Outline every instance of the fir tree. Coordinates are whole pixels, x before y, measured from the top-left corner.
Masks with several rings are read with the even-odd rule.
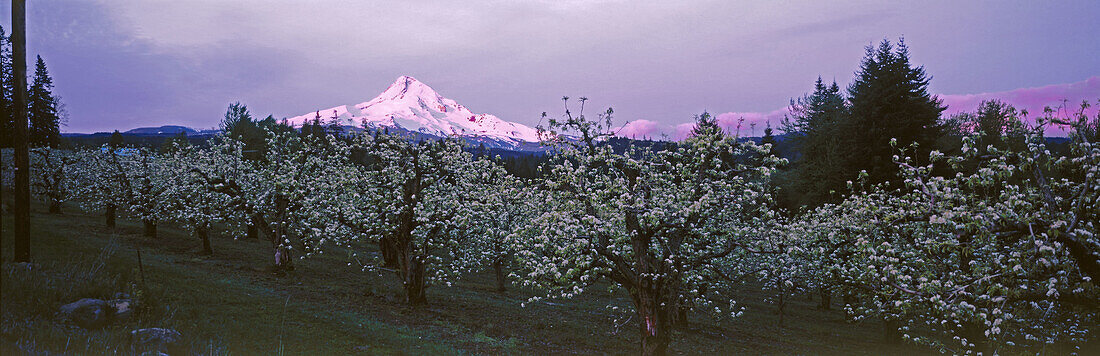
[[[57,148],[60,143],[60,118],[58,114],[58,99],[52,94],[53,83],[45,64],[41,56],[37,56],[34,78],[28,93],[29,105],[29,143],[31,147],[46,147]]]
[[[876,47],[868,46],[855,79],[848,87],[851,117],[843,126],[843,133],[854,137],[850,145],[854,152],[853,158],[849,163],[849,172],[868,171],[872,182],[892,181],[897,175],[897,168],[892,158],[898,151],[889,143],[896,138],[898,147],[905,148],[916,142],[921,151],[927,152],[942,132],[939,121],[941,113],[946,109],[941,100],[928,92],[929,77],[922,66],[914,66],[910,61],[908,48],[901,38],[896,47],[885,39]],[[918,153],[914,157],[928,157]]]
[[[847,104],[839,86],[834,82],[829,86],[819,77],[815,83],[813,93],[791,101],[791,118],[784,120],[784,130],[797,146],[800,152],[783,179],[786,188],[782,199],[788,205],[813,207],[829,201],[835,201],[846,186],[846,181],[855,179],[857,172],[850,172],[845,169],[848,160],[857,159],[850,155],[850,145],[851,135],[843,131],[842,126],[849,116]]]
[[[716,132],[721,132],[722,130],[718,124],[715,117],[705,111],[700,115],[696,115],[695,118],[696,124],[692,130],[691,136],[707,135]]]

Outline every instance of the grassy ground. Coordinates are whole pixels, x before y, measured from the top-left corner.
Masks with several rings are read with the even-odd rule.
[[[627,296],[600,291],[590,292],[576,299],[520,306],[533,291],[494,292],[490,274],[472,275],[451,287],[431,287],[427,307],[408,308],[401,301],[401,289],[395,275],[360,272],[335,253],[297,262],[291,274],[279,277],[270,271],[270,248],[268,242],[213,236],[214,256],[199,256],[199,241],[177,228],[161,226],[157,240],[141,237],[141,224],[120,218],[118,229],[105,229],[102,218],[67,207],[63,215],[47,215],[43,205],[32,207],[32,266],[4,263],[0,296],[0,354],[57,353],[98,354],[127,352],[126,334],[134,328],[152,326],[175,328],[185,335],[192,353],[203,354],[597,354],[637,354],[637,321],[616,324],[608,304],[627,306]],[[764,296],[750,290],[738,301],[749,308],[740,319],[719,322],[693,315],[687,329],[677,332],[670,351],[683,354],[900,354],[917,352],[909,347],[879,344],[879,324],[847,324],[839,311],[820,311],[803,295],[788,306],[785,325],[780,328],[774,306],[762,302]],[[121,325],[91,332],[57,322],[52,315],[60,305],[86,297],[108,298],[118,291],[137,295],[143,304],[139,317]],[[3,260],[11,261],[10,214],[4,214]],[[137,265],[139,250],[143,267]]]

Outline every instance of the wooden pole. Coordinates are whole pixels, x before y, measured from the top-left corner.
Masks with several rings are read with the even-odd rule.
[[[14,177],[14,204],[13,208],[14,222],[13,231],[14,262],[30,262],[30,214],[29,179],[29,160],[27,128],[28,121],[27,112],[26,41],[25,0],[12,0],[12,33],[11,37],[13,58],[14,102],[14,150],[13,159],[15,168]]]

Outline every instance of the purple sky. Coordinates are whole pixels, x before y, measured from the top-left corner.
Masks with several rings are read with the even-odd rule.
[[[589,108],[615,107],[617,123],[636,121],[626,128],[635,134],[676,136],[677,127],[705,109],[730,122],[758,117],[754,133],[759,134],[768,118],[780,117],[790,99],[807,92],[818,75],[845,85],[851,79],[867,44],[904,35],[915,60],[933,76],[931,88],[953,106],[949,111],[970,110],[980,98],[1001,97],[1028,108],[1100,98],[1099,2],[1091,0],[1050,2],[1022,1],[821,2],[637,1],[283,1],[82,1],[36,0],[28,3],[28,50],[45,58],[70,115],[67,132],[89,132],[168,124],[207,128],[217,126],[228,102],[243,101],[257,114],[283,117],[373,98],[400,75],[411,75],[476,112],[492,113],[506,120],[535,125],[541,112],[561,113],[560,96],[590,97]],[[4,1],[1,24],[10,30],[10,6]]]

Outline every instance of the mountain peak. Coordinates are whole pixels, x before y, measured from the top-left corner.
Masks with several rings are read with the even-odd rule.
[[[389,86],[378,98],[386,98],[390,100],[400,100],[407,96],[410,96],[431,101],[438,101],[443,98],[430,87],[411,76],[404,75],[397,78],[394,83]]]
[[[347,105],[311,112],[303,115],[287,119],[289,124],[299,126],[314,119],[319,115],[326,123],[336,119],[340,125],[398,128],[435,136],[458,136],[470,139],[497,141],[507,146],[515,146],[524,142],[538,142],[537,130],[526,125],[505,121],[489,114],[476,114],[455,101],[442,96],[429,86],[410,76],[404,75],[399,77],[384,91],[374,99],[351,106]]]

